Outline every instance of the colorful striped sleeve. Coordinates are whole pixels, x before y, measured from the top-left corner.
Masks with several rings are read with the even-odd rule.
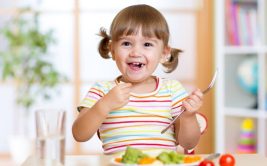
[[[104,93],[107,93],[105,89],[106,89],[103,83],[95,83],[89,90],[86,95],[77,108],[80,113],[80,110],[85,107],[90,108],[100,99],[106,94]]]
[[[172,117],[179,116],[182,112],[182,102],[188,95],[188,93],[181,83],[175,80],[171,80],[171,82],[169,86],[172,98],[172,108],[171,113]]]

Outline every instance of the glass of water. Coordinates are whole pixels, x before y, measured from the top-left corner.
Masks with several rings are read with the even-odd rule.
[[[43,109],[41,110],[37,110],[35,115],[36,125],[36,154],[39,160],[43,164],[39,163],[42,165],[64,165],[65,155],[65,135],[66,115],[66,111],[57,109]]]

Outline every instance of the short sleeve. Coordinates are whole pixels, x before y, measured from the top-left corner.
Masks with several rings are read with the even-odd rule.
[[[172,102],[171,103],[171,113],[172,117],[178,116],[183,112],[182,109],[182,103],[185,98],[188,97],[188,93],[181,83],[175,80],[171,80],[170,85],[170,90]]]
[[[89,90],[81,102],[78,106],[77,108],[80,113],[80,110],[85,107],[90,108],[100,99],[107,93],[105,89],[106,89],[104,85],[100,83],[95,83]]]

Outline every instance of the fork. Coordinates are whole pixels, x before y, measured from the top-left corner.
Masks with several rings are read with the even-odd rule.
[[[206,94],[214,85],[217,77],[218,69],[217,67],[216,70],[210,83],[206,89],[201,92],[204,94]],[[176,116],[170,123],[168,126],[161,131],[161,134],[165,133],[173,124],[179,116]],[[185,111],[185,108],[183,108],[182,112]]]
[[[203,160],[199,161],[199,163],[191,165],[189,166],[199,166],[200,162],[204,160],[214,160],[219,157],[220,157],[221,154],[219,153],[214,153],[210,154],[203,158]]]

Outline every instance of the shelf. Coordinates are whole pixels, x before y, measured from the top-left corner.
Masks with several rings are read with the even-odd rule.
[[[224,88],[225,96],[224,95],[225,106],[230,107],[243,108],[247,109],[248,108],[252,108],[256,107],[258,101],[257,100],[257,95],[253,94],[248,90],[244,89],[243,84],[245,80],[246,82],[245,78],[240,79],[240,75],[244,76],[245,73],[242,72],[241,75],[239,70],[243,70],[242,68],[243,63],[250,63],[252,60],[254,64],[256,59],[257,62],[257,56],[254,54],[248,54],[240,56],[239,57],[237,53],[236,56],[234,56],[229,54],[225,54],[224,57],[224,65],[225,71],[223,76],[224,80],[223,84]],[[249,62],[245,62],[249,60],[251,60]],[[251,79],[253,78],[249,78],[247,79]]]
[[[261,46],[226,46],[225,49],[225,54],[235,54],[239,55],[246,54],[252,54],[263,53],[267,53],[267,47]]]
[[[250,118],[248,117],[255,118],[263,118],[267,119],[267,111],[261,110],[261,111],[256,109],[252,109],[236,108],[225,108],[225,115],[229,117],[231,116],[236,117],[242,117],[247,118],[245,117]]]
[[[226,108],[225,111],[225,115],[228,116],[243,117],[250,117],[257,118],[259,117],[259,113],[257,109],[252,109],[236,108]]]
[[[214,39],[216,44],[215,51],[215,66],[219,66],[222,74],[219,77],[217,84],[215,93],[216,119],[216,152],[226,153],[225,152],[237,153],[238,142],[237,141],[240,137],[241,125],[244,119],[248,119],[253,120],[254,124],[255,137],[256,141],[256,153],[262,154],[267,156],[267,74],[267,4],[265,0],[224,0],[215,2],[215,30]]]
[[[240,139],[242,138],[242,134],[243,130],[242,128],[242,124],[245,119],[246,118],[241,117],[237,118],[238,117],[229,117],[225,119],[225,122],[226,126],[224,130],[225,140],[224,138],[225,149],[224,151],[228,153],[239,153],[238,151],[238,147]],[[258,138],[258,120],[254,118],[249,118],[253,121],[254,127],[254,129],[249,133],[253,134],[251,138],[252,139],[253,139],[257,142]],[[256,146],[257,149],[257,143],[254,146]]]

